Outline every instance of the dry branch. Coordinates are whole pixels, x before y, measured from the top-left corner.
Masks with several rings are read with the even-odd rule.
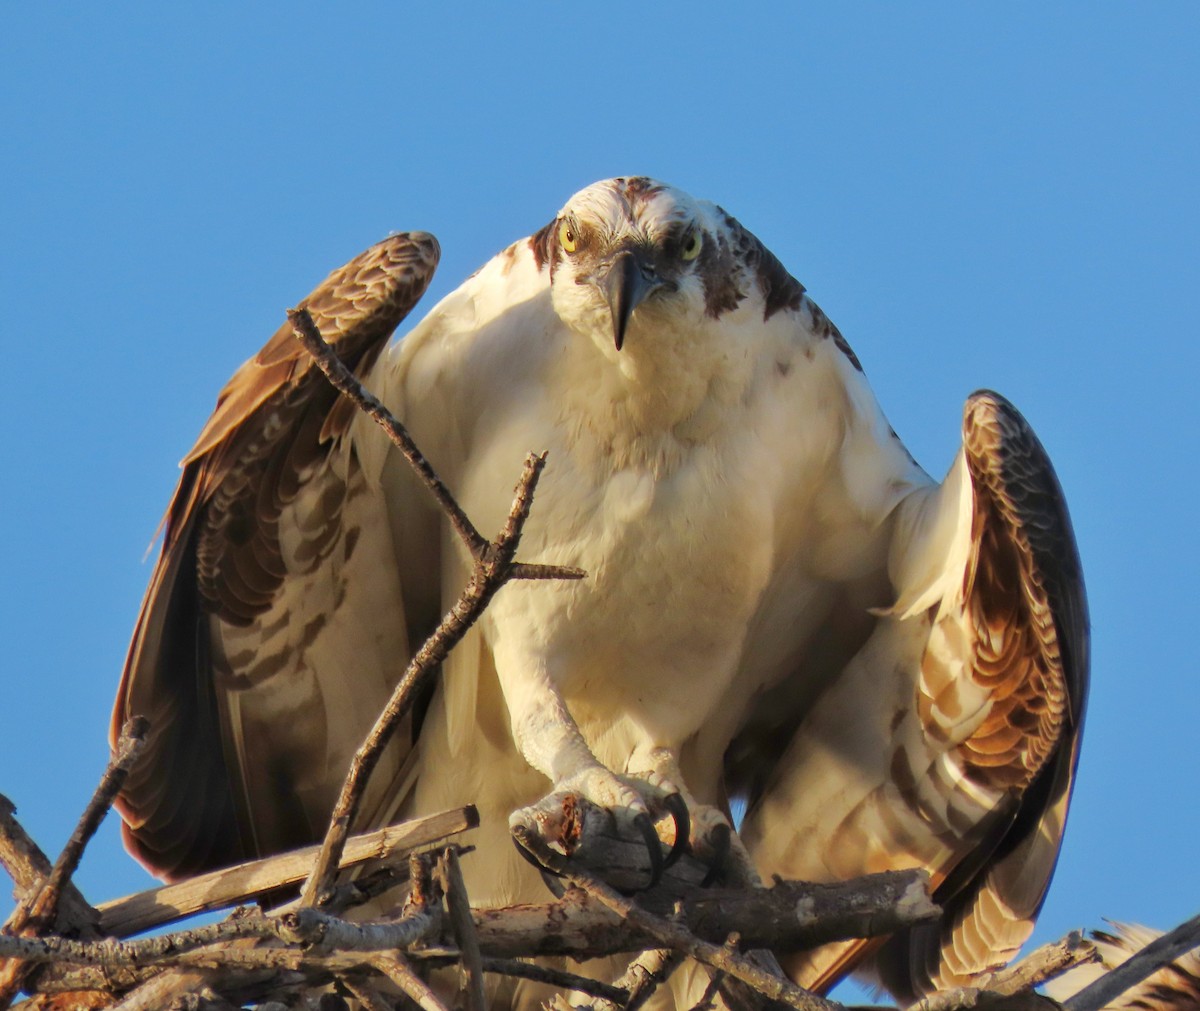
[[[482,961],[479,940],[471,910],[464,879],[459,865],[457,849],[450,847],[445,852],[442,863],[444,878],[443,889],[446,895],[452,930],[462,957],[469,1011],[486,1011],[486,1003]]]
[[[696,959],[747,984],[769,999],[783,1003],[799,1011],[832,1011],[838,1006],[765,970],[750,958],[735,953],[728,947],[704,941],[670,921],[641,910],[595,877],[575,874],[572,879],[611,909],[653,935],[657,941],[680,953]]]
[[[101,930],[109,936],[121,938],[162,926],[199,912],[230,907],[254,897],[304,880],[310,872],[319,847],[315,845],[273,857],[249,862],[201,875],[173,885],[162,886],[102,904],[98,907]],[[407,854],[414,849],[431,845],[478,825],[478,814],[473,806],[453,810],[352,837],[347,841],[341,864],[343,869],[374,861],[406,862]]]
[[[484,971],[518,974],[564,988],[593,993],[623,1007],[639,989],[631,977],[619,985],[591,983],[563,971],[507,961],[506,956],[572,952],[585,956],[665,946],[703,960],[728,975],[796,1008],[836,1009],[840,1005],[814,997],[757,968],[723,940],[745,928],[741,946],[785,948],[892,930],[929,914],[913,896],[923,887],[922,874],[912,872],[875,876],[843,885],[819,886],[783,882],[764,890],[691,890],[682,898],[658,891],[645,894],[646,905],[675,914],[672,921],[590,879],[568,891],[562,900],[541,906],[473,911]],[[370,924],[350,923],[309,907],[274,917],[250,910],[224,923],[138,941],[73,941],[61,937],[31,938],[0,936],[0,955],[41,963],[59,963],[59,970],[39,976],[38,988],[47,994],[67,988],[126,995],[119,1006],[129,1009],[164,1007],[181,995],[181,986],[210,986],[213,998],[238,1003],[342,980],[371,992],[371,976],[385,975],[429,1011],[440,1011],[407,964],[397,960],[397,951],[422,937],[442,946],[413,952],[411,957],[434,964],[462,959],[447,917],[439,926],[440,897],[419,865],[416,903],[399,919]],[[1089,946],[1074,935],[981,982],[987,987],[939,995],[919,1005],[924,1009],[994,1011],[1054,1008],[1055,1003],[1028,992],[1029,986],[1090,955]],[[1190,943],[1183,939],[1161,954],[1171,958]],[[264,940],[275,947],[246,947],[247,942]],[[84,967],[64,973],[66,964]]]
[[[1003,994],[1014,994],[1037,987],[1079,965],[1099,960],[1099,954],[1095,946],[1076,930],[1059,941],[1049,943],[1037,949],[1021,960],[993,974],[980,984],[986,989]]]
[[[651,892],[638,897],[646,911],[672,912],[678,897],[680,926],[699,938],[721,944],[730,933],[738,933],[747,947],[768,947],[782,951],[797,950],[836,940],[881,935],[927,920],[937,914],[937,908],[928,902],[924,872],[911,871],[880,874],[832,885],[782,881],[769,889],[741,890],[696,889],[681,897]],[[554,903],[473,910],[481,951],[490,956],[566,955],[581,959],[657,947],[655,936],[585,891],[572,889]]]
[[[26,937],[36,936],[54,923],[61,896],[78,866],[85,848],[109,810],[144,742],[147,725],[145,718],[134,717],[125,724],[115,750],[100,781],[70,838],[41,886],[28,894],[17,906],[3,927],[4,932]],[[7,1008],[20,990],[29,970],[18,960],[10,960],[0,964],[0,1009]]]
[[[48,857],[18,822],[15,815],[16,809],[10,799],[0,793],[0,863],[13,879],[18,894],[23,899],[31,897],[51,875],[52,866]],[[82,936],[98,936],[99,914],[69,881],[64,887],[56,922],[57,929],[62,932],[77,932]]]
[[[623,975],[616,981],[616,985],[628,991],[629,996],[623,1004],[625,1011],[636,1011],[653,995],[657,988],[668,980],[673,972],[684,960],[682,954],[676,951],[661,948],[644,951],[630,963]],[[593,1008],[597,1006],[593,1001]]]
[[[582,578],[581,570],[547,566],[517,566],[515,555],[546,455],[528,454],[504,528],[491,543],[482,537],[400,423],[376,398],[367,392],[321,336],[307,309],[287,311],[296,335],[337,390],[379,423],[428,487],[475,559],[471,578],[459,598],[411,660],[383,711],[353,758],[320,851],[302,891],[302,903],[319,906],[329,895],[345,842],[370,775],[394,729],[409,710],[418,688],[432,677],[435,670],[483,612],[498,589],[511,578]]]

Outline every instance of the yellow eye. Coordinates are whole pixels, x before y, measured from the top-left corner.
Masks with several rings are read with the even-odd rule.
[[[561,246],[568,253],[574,253],[578,245],[578,239],[576,231],[572,223],[568,220],[564,220],[560,225],[558,237]]]
[[[699,231],[692,231],[685,240],[681,255],[682,261],[691,261],[697,258],[702,248],[702,239]]]

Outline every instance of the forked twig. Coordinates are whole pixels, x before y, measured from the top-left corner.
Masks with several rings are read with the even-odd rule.
[[[46,881],[35,896],[18,906],[7,922],[6,929],[15,933],[26,929],[39,931],[53,922],[63,889],[77,868],[85,848],[109,810],[144,742],[148,721],[143,717],[135,716],[126,723],[120,735],[115,752],[70,838],[54,864]]]
[[[433,495],[473,557],[479,557],[487,547],[488,542],[479,532],[415,443],[407,430],[375,396],[367,391],[324,339],[307,308],[287,309],[287,315],[294,328],[297,337],[333,386],[359,409],[376,421],[401,452]]]
[[[581,570],[547,566],[518,566],[514,558],[546,456],[528,454],[504,528],[493,542],[484,540],[414,443],[404,426],[349,372],[323,338],[306,309],[287,312],[298,337],[337,390],[379,423],[429,488],[468,547],[475,564],[466,588],[429,638],[414,655],[383,711],[353,758],[314,867],[302,891],[302,903],[317,906],[330,891],[343,848],[368,779],[395,727],[409,710],[418,687],[432,677],[435,669],[475,622],[500,587],[511,578],[582,578]]]
[[[4,926],[6,932],[24,937],[35,936],[54,923],[61,895],[78,866],[86,846],[109,810],[144,742],[148,721],[142,717],[133,717],[123,727],[117,746],[100,781],[70,838],[52,867],[49,876],[41,887],[18,905]],[[7,1008],[20,990],[29,969],[18,960],[9,960],[0,967],[0,1008]]]
[[[0,794],[0,863],[13,879],[17,894],[23,897],[33,897],[51,874],[53,865],[41,848],[28,834],[15,816],[16,808],[8,797]],[[58,919],[60,927],[77,931],[83,937],[98,937],[97,923],[100,918],[97,912],[72,883],[68,882],[63,888]]]

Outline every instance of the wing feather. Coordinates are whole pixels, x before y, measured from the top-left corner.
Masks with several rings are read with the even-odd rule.
[[[996,394],[982,392],[967,401],[962,454],[943,485],[914,491],[897,511],[890,564],[897,604],[883,612],[866,645],[803,718],[745,822],[743,835],[763,872],[825,881],[890,868],[924,867],[931,872],[935,899],[947,910],[942,922],[896,935],[884,944],[848,944],[793,957],[788,967],[800,983],[825,989],[853,968],[868,967],[898,997],[908,1000],[942,986],[959,985],[1011,958],[1031,930],[1056,862],[1077,757],[1087,686],[1087,619],[1079,557],[1060,488],[1045,452],[1019,413]]]
[[[154,872],[171,879],[307,840],[330,780],[340,780],[345,768],[285,768],[301,732],[322,724],[343,670],[328,670],[338,648],[325,645],[324,672],[306,668],[290,679],[287,667],[313,649],[318,632],[334,621],[345,568],[367,525],[374,530],[373,551],[391,551],[384,508],[370,494],[346,435],[352,418],[286,325],[223,388],[212,416],[183,462],[183,473],[164,520],[163,547],[137,622],[113,714],[113,733],[133,713],[151,719],[148,745],[118,799],[129,849]],[[302,302],[344,362],[360,375],[370,368],[387,339],[425,290],[437,263],[438,244],[424,232],[391,236],[335,271]],[[263,731],[266,711],[283,708],[292,716],[292,738],[283,744]],[[389,683],[403,659],[374,650],[366,665],[380,685]],[[353,648],[365,649],[378,634],[360,628],[343,647],[341,664]],[[384,589],[397,609],[402,614],[402,598],[395,578]],[[302,804],[287,804],[281,786],[300,790]],[[320,736],[310,750],[328,764]],[[301,684],[322,678],[328,683],[304,691]],[[340,572],[327,574],[329,559],[339,558]]]

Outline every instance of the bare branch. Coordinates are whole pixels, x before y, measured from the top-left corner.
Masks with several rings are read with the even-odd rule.
[[[375,396],[368,392],[344,364],[322,336],[307,309],[287,309],[287,314],[297,337],[333,386],[378,424],[404,456],[433,495],[473,557],[479,558],[489,544],[478,531],[412,439],[407,430]]]
[[[527,458],[506,523],[501,533],[476,562],[471,578],[455,605],[443,617],[438,627],[414,655],[392,696],[354,757],[331,818],[330,824],[317,861],[303,889],[302,900],[307,905],[318,905],[329,892],[350,825],[359,805],[367,780],[392,732],[410,708],[418,687],[432,677],[435,670],[475,622],[507,579],[540,474],[545,464],[545,455],[530,454]]]
[[[481,962],[486,972],[545,983],[566,990],[572,990],[600,997],[614,1004],[623,1005],[629,996],[627,992],[612,985],[560,969],[517,960],[484,957]]]
[[[4,926],[6,932],[23,936],[36,935],[54,923],[61,894],[78,866],[84,850],[110,808],[140,750],[148,724],[143,717],[134,717],[124,725],[116,750],[74,831],[52,868],[44,884],[17,906]],[[9,961],[0,966],[0,1008],[7,1008],[20,990],[29,969],[18,961]]]
[[[739,933],[747,947],[792,951],[847,938],[879,936],[931,919],[938,911],[926,898],[921,905],[911,900],[912,894],[923,893],[927,876],[917,870],[872,875],[849,882],[828,885],[781,881],[771,889],[741,890],[691,889],[682,896],[681,925],[699,938],[720,944],[731,933]],[[657,946],[654,935],[639,928],[580,890],[570,890],[558,902],[473,910],[481,947],[485,955],[512,957],[557,954],[583,959],[622,952],[634,952]],[[677,896],[663,898],[655,891],[638,896],[645,909],[670,913]]]
[[[405,959],[397,953],[372,957],[370,964],[394,983],[408,996],[425,1011],[449,1011],[428,985],[415,974]]]
[[[692,1007],[690,1011],[710,1011],[715,1005],[715,998],[721,985],[726,978],[725,974],[720,971],[714,971],[707,986],[699,1001]]]
[[[444,853],[443,862],[445,880],[444,884],[453,932],[462,956],[462,963],[466,977],[466,990],[469,1011],[486,1011],[486,1002],[480,946],[465,884],[455,847],[448,847]]]
[[[441,925],[440,908],[431,904],[423,904],[397,919],[372,922],[353,922],[330,916],[316,909],[305,907],[278,917],[265,920],[264,927],[268,934],[317,955],[339,952],[366,951],[389,951],[408,947],[439,932]]]
[[[374,988],[364,983],[357,982],[343,975],[339,981],[355,998],[362,1006],[364,1011],[394,1011],[394,1005]]]
[[[1023,991],[1011,994],[1002,994],[995,991],[968,987],[936,994],[911,1006],[922,1011],[1058,1011],[1060,1006],[1054,1000],[1031,991]]]
[[[52,922],[56,913],[61,892],[76,870],[85,848],[111,807],[144,743],[148,722],[145,718],[135,716],[126,722],[120,735],[115,752],[75,829],[52,869],[48,879],[29,909],[27,923],[29,929],[40,930]],[[9,928],[16,929],[15,917],[10,917]]]
[[[14,880],[17,892],[30,899],[51,874],[52,866],[47,856],[26,832],[15,817],[15,807],[7,797],[0,795],[0,862]],[[63,889],[57,925],[60,930],[78,931],[84,937],[99,936],[96,927],[100,916],[73,884],[67,883]]]
[[[629,996],[624,1005],[625,1011],[637,1011],[671,975],[684,959],[682,953],[668,949],[651,949],[641,953],[630,963],[622,977],[616,981],[616,985],[629,991]]]
[[[245,863],[194,877],[178,884],[162,886],[102,904],[98,907],[101,927],[107,935],[122,938],[167,924],[198,912],[229,907],[261,894],[305,879],[321,847],[311,846],[269,858]],[[371,861],[400,861],[413,849],[433,844],[478,825],[478,814],[473,806],[452,810],[350,838],[346,843],[341,864],[342,869]]]
[[[1099,953],[1094,945],[1078,931],[1073,931],[1064,938],[1040,947],[1019,961],[994,973],[980,983],[980,987],[1001,994],[1013,994],[1039,986],[1078,965],[1099,960]]]
[[[582,578],[582,571],[561,567],[535,566],[515,567],[514,557],[546,454],[528,456],[504,528],[493,543],[485,540],[468,518],[400,422],[349,371],[324,339],[306,309],[287,310],[295,333],[333,386],[384,429],[438,502],[475,561],[471,579],[455,605],[410,662],[395,691],[353,759],[331,818],[329,827],[311,873],[302,890],[302,903],[319,906],[330,893],[342,850],[369,776],[393,730],[410,708],[415,688],[433,676],[434,669],[477,619],[501,585],[511,578]]]
[[[686,929],[662,917],[654,915],[618,893],[591,873],[571,866],[566,858],[543,846],[535,833],[520,825],[513,830],[518,842],[552,870],[563,875],[626,921],[655,938],[660,943],[688,955],[746,983],[770,999],[782,1002],[800,1011],[838,1011],[842,1006],[811,993],[767,972],[751,960],[718,945],[698,939]]]

